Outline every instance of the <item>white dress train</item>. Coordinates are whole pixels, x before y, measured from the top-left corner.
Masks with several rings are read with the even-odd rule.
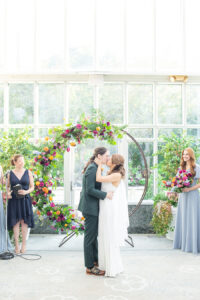
[[[125,185],[124,180],[121,180],[117,188],[111,183],[102,183],[102,187],[101,190],[107,192],[112,191],[114,192],[113,199],[111,200],[107,198],[103,200],[100,200],[99,223],[98,236],[98,244],[99,266],[100,270],[105,270],[105,276],[114,277],[119,273],[123,272],[123,267],[121,258],[120,253],[120,246],[124,246],[124,241],[128,235],[127,229],[129,225],[128,208],[128,203],[126,195]]]

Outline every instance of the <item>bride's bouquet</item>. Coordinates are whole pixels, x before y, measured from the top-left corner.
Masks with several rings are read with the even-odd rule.
[[[170,181],[163,181],[163,182],[167,188],[171,188],[171,191],[174,192],[178,193],[182,193],[182,190],[187,187],[190,187],[193,181],[192,175],[190,171],[179,169],[175,177]]]

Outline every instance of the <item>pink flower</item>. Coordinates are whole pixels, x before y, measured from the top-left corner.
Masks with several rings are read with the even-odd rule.
[[[36,201],[33,201],[32,204],[35,205],[37,204]]]
[[[51,207],[55,207],[55,205],[52,201],[50,204]]]
[[[70,147],[67,147],[67,152],[71,151],[70,150]]]
[[[37,158],[34,158],[34,161],[37,162],[38,161]]]
[[[66,130],[65,131],[66,134],[70,133],[70,130],[68,129]]]
[[[47,162],[46,161],[45,166],[48,166],[49,164],[49,162]]]
[[[76,229],[76,226],[73,225],[72,227],[71,225],[71,229],[74,230]]]
[[[79,129],[81,129],[82,126],[79,124],[78,124],[75,126]]]
[[[106,126],[110,126],[110,122],[105,123],[108,125]]]
[[[43,187],[44,186],[44,182],[40,182],[40,187]]]
[[[98,134],[98,133],[95,129],[93,132],[94,135]]]
[[[187,176],[185,176],[181,179],[186,180],[187,180]]]

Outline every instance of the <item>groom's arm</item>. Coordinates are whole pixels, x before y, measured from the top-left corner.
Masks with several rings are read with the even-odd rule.
[[[87,169],[85,176],[86,180],[86,193],[98,199],[102,199],[102,200],[106,198],[107,194],[107,193],[102,191],[95,188],[96,175],[96,171],[97,171],[95,167],[89,167],[91,168]]]

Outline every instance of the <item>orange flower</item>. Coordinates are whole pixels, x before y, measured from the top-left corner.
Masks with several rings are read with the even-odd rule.
[[[37,215],[41,215],[40,211],[38,209],[37,211]]]
[[[57,211],[56,214],[59,215],[60,215],[60,211]]]
[[[44,147],[44,151],[46,152],[50,149],[48,147]]]
[[[166,181],[165,180],[162,181],[165,185]]]
[[[38,155],[38,159],[41,159],[42,156],[40,155]]]
[[[40,184],[40,182],[38,181],[36,181],[36,186],[39,186]]]
[[[52,201],[53,199],[53,197],[51,195],[49,198],[49,201]]]
[[[175,176],[172,180],[173,184],[176,180]]]
[[[48,193],[48,189],[45,187],[42,189],[45,194],[47,194]]]
[[[172,183],[171,186],[172,187],[175,185]]]
[[[30,168],[28,169],[31,171],[34,169]]]
[[[48,158],[51,160],[55,159],[54,158],[52,155]]]
[[[70,145],[74,147],[75,145],[76,147],[76,143],[74,142],[70,142]]]
[[[48,135],[47,137],[46,135],[45,140],[48,141],[49,139]]]
[[[34,171],[34,174],[37,175],[37,171]]]
[[[81,220],[85,220],[85,218],[83,217],[81,217]]]
[[[71,218],[75,218],[75,214],[70,215],[73,217]]]
[[[67,224],[63,225],[66,227],[69,225]]]

